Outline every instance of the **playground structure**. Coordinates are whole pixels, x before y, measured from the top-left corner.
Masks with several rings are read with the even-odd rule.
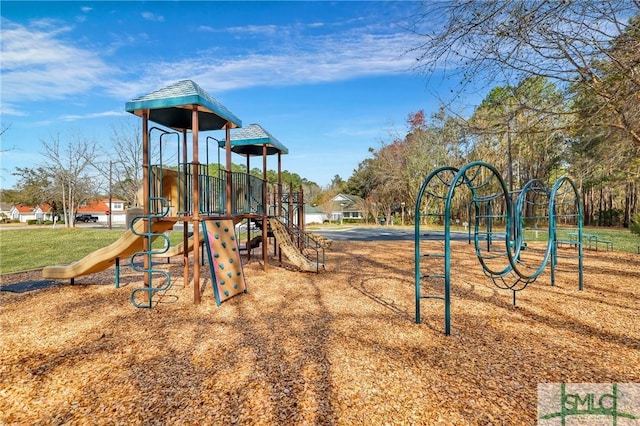
[[[466,210],[469,242],[473,241],[475,252],[484,273],[498,288],[512,290],[514,306],[517,292],[523,290],[540,276],[550,261],[551,265],[551,285],[555,285],[555,276],[559,259],[563,257],[577,259],[579,290],[583,290],[583,213],[576,185],[567,177],[559,177],[550,189],[537,179],[530,180],[520,191],[512,192],[508,190],[504,180],[494,166],[483,162],[472,162],[459,169],[449,166],[438,168],[427,176],[419,191],[415,207],[415,291],[416,323],[421,323],[421,299],[439,299],[444,301],[444,327],[446,336],[450,334],[452,212],[455,206],[457,211]],[[444,225],[443,245],[440,251],[421,252],[421,247],[426,235],[421,232],[422,223]],[[558,247],[562,242],[576,247],[576,252],[565,255],[559,253]],[[424,294],[427,286],[440,289],[440,294]]]
[[[288,153],[287,147],[256,123],[244,128],[237,117],[192,81],[185,80],[127,102],[125,110],[142,118],[143,186],[138,196],[144,211],[132,219],[129,230],[115,243],[91,254],[71,265],[48,267],[43,270],[44,278],[71,279],[116,265],[116,286],[119,286],[119,263],[121,258],[131,256],[130,265],[144,276],[144,286],[133,290],[130,301],[137,307],[151,308],[154,293],[171,287],[171,276],[165,271],[154,267],[153,258],[183,254],[184,284],[190,283],[190,262],[193,266],[193,303],[200,303],[200,267],[204,262],[198,249],[202,244],[206,249],[217,304],[246,290],[239,245],[235,233],[235,225],[247,222],[246,254],[249,261],[254,247],[261,245],[263,269],[268,270],[268,240],[274,236],[270,224],[278,223],[280,233],[275,237],[274,250],[280,259],[283,252],[302,270],[318,272],[324,268],[324,245],[304,230],[304,196],[303,191],[283,190],[281,171],[281,156]],[[166,233],[180,220],[183,224],[183,242],[172,248]],[[277,154],[278,184],[270,184],[267,180],[267,158]],[[226,135],[221,140],[208,135],[204,141],[205,163],[201,162],[201,132],[223,130]],[[246,157],[246,173],[232,172],[232,153]],[[252,156],[262,156],[262,179],[250,174]],[[216,165],[210,160],[210,144],[214,145],[218,153]],[[151,245],[156,238],[164,240],[163,249],[155,248]],[[252,237],[252,221],[261,235]],[[220,152],[223,148],[225,164],[220,163]],[[154,278],[160,278],[161,285],[153,286]],[[229,287],[224,285],[232,279],[239,279]],[[302,261],[306,254],[311,260]],[[232,134],[231,129],[240,129]],[[224,242],[218,240],[224,235]]]

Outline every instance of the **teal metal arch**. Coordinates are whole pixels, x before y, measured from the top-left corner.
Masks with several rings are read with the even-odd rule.
[[[551,235],[552,224],[550,219],[549,208],[549,191],[545,185],[538,179],[531,179],[523,188],[518,196],[516,203],[516,208],[514,213],[515,231],[515,239],[512,245],[514,252],[512,257],[515,261],[514,271],[525,283],[525,285],[537,279],[544,270],[551,255],[552,242]],[[519,262],[521,252],[525,247],[523,240],[524,231],[523,227],[525,219],[532,219],[536,220],[541,219],[546,220],[547,224],[547,239],[543,257],[539,264],[532,273],[528,274],[523,271]],[[542,204],[546,208],[547,214],[544,216],[526,216],[527,206],[538,206]],[[546,197],[547,202],[541,203],[527,198],[531,193],[536,198],[541,195]]]
[[[511,233],[512,228],[511,224],[513,207],[506,184],[495,167],[485,162],[472,162],[461,168],[454,180],[455,185],[459,180],[472,192],[472,199],[476,212],[474,223],[474,243],[476,254],[485,273],[492,278],[504,276],[510,272],[513,267],[513,262],[509,262],[503,267],[496,268],[487,261],[503,257],[508,258],[509,248],[508,242],[512,240]],[[450,229],[451,223],[450,212],[454,191],[452,186],[449,190],[445,206],[445,219],[446,273],[450,274]],[[489,254],[495,238],[492,228],[494,220],[505,219],[504,251],[496,254]],[[483,251],[480,229],[480,220],[486,221],[488,231],[485,235],[487,242],[486,249]],[[504,202],[505,212],[501,214],[495,214],[491,208],[491,203],[501,200]],[[490,191],[487,195],[481,192],[485,190]],[[499,192],[495,193],[496,185]],[[483,212],[482,205],[486,207]]]
[[[444,301],[445,316],[445,333],[449,335],[450,323],[450,287],[445,282],[443,295],[422,295],[421,290],[421,281],[424,279],[431,279],[446,280],[446,272],[422,275],[420,267],[421,258],[425,257],[435,261],[444,260],[444,254],[438,253],[430,253],[422,254],[420,250],[420,238],[421,234],[420,227],[423,216],[427,218],[441,218],[444,213],[434,209],[436,206],[429,204],[427,206],[430,210],[423,215],[421,209],[423,196],[428,195],[434,200],[434,203],[443,202],[447,199],[449,190],[455,177],[459,170],[451,166],[445,166],[435,170],[427,176],[420,188],[417,197],[414,214],[415,220],[415,230],[414,234],[415,252],[415,289],[416,323],[421,323],[421,298],[432,298],[439,299]]]
[[[550,196],[550,209],[552,222],[551,229],[552,246],[551,265],[551,286],[555,285],[555,274],[558,261],[557,242],[557,222],[558,218],[567,218],[576,222],[577,242],[577,250],[579,281],[579,290],[582,291],[584,287],[583,274],[584,261],[583,260],[583,211],[578,189],[574,182],[569,177],[560,177],[553,185]],[[563,208],[563,212],[558,212],[561,208]]]
[[[572,181],[567,178],[559,178],[550,192],[541,181],[534,179],[529,181],[518,194],[515,204],[503,178],[493,165],[481,161],[469,163],[460,169],[449,166],[438,168],[427,176],[420,188],[416,198],[415,213],[415,281],[416,323],[421,323],[421,299],[432,298],[444,300],[444,316],[445,334],[450,335],[451,267],[451,207],[456,189],[463,186],[471,190],[472,198],[466,209],[470,220],[472,207],[474,212],[474,244],[476,255],[485,274],[500,288],[512,290],[515,305],[516,292],[522,290],[540,276],[551,258],[552,262],[552,284],[554,276],[554,267],[557,262],[556,225],[556,198],[563,198],[562,202],[566,204],[567,182],[574,193],[570,201],[577,205],[580,287],[582,291],[582,215],[578,193]],[[544,220],[547,224],[546,246],[538,265],[532,266],[521,261],[521,251],[525,249],[523,224],[525,220]],[[443,252],[433,253],[421,253],[421,224],[424,216],[440,218],[444,226],[444,239]],[[423,295],[422,282],[426,280],[443,282],[443,295]],[[504,246],[501,251],[495,252],[495,243],[500,240],[491,228],[495,220],[504,222],[505,230],[503,240]],[[427,260],[431,262],[442,259],[441,271],[423,274],[421,264]],[[494,215],[492,203],[502,203],[502,212]],[[540,216],[535,212],[542,207],[546,208],[546,214]],[[426,200],[428,211],[423,214],[422,207]],[[512,275],[513,281],[508,283],[505,279],[506,275]],[[480,232],[480,223],[485,223],[486,231]],[[533,216],[526,216],[529,209],[537,214]],[[443,210],[433,210],[439,204]],[[487,241],[485,249],[481,236]],[[542,196],[546,202],[537,201]]]

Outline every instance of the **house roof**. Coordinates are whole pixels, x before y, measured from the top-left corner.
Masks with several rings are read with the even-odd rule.
[[[324,214],[324,212],[322,208],[318,206],[315,206],[309,203],[305,203],[305,207],[304,207],[306,215],[307,214]]]
[[[108,211],[109,209],[107,204],[108,200],[93,200],[83,206],[79,206],[76,210],[77,213],[102,213]]]
[[[198,112],[198,130],[202,131],[223,129],[227,123],[231,123],[231,128],[242,127],[242,121],[217,100],[206,92],[192,80],[182,80],[163,88],[133,99],[125,104],[125,111],[141,116],[144,110],[150,110],[149,119],[154,122],[178,130],[189,129],[193,130],[192,114],[194,107]]]
[[[18,204],[13,207],[20,213],[30,213],[34,211],[35,211],[36,207],[23,204]]]
[[[346,194],[340,193],[338,194],[331,199],[335,202],[339,202],[343,201],[348,203],[349,204],[354,204],[361,201],[363,199],[362,198],[356,195]]]
[[[360,211],[360,207],[356,204],[363,200],[362,198],[356,195],[346,194],[340,193],[332,198],[332,202],[341,204],[341,211]]]
[[[250,124],[249,126],[232,133],[230,138],[231,142],[231,148],[232,152],[242,155],[249,156],[259,156],[263,155],[263,147],[266,146],[267,150],[267,155],[273,155],[278,153],[283,154],[287,154],[289,150],[272,135],[258,124]],[[219,147],[225,147],[225,141],[219,141]]]

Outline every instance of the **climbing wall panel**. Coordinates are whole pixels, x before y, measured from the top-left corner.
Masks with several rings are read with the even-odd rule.
[[[239,251],[238,243],[235,234],[232,220],[210,220],[202,222],[203,230],[205,234],[205,244],[209,261],[209,264],[212,275],[212,283],[217,305],[240,293],[246,292],[246,283]]]

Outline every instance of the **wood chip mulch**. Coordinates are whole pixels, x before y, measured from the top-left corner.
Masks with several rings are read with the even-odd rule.
[[[272,260],[266,273],[256,260],[244,266],[249,291],[216,307],[206,267],[202,269],[202,304],[192,305],[193,283],[184,284],[178,257],[165,266],[174,278],[172,288],[157,298],[154,309],[136,309],[129,301],[131,290],[143,284],[141,275],[123,267],[120,289],[114,288],[114,268],[67,283],[20,293],[0,291],[0,425],[156,425],[531,425],[536,423],[537,384],[561,382],[640,382],[640,255],[599,251],[585,252],[585,290],[577,291],[577,273],[562,270],[551,288],[549,271],[519,294],[514,308],[511,292],[497,289],[483,273],[470,245],[453,242],[452,335],[444,336],[442,302],[435,300],[422,301],[423,324],[415,324],[413,242],[334,242],[327,254],[326,273],[302,273]],[[2,276],[2,285],[40,279],[39,271]]]

